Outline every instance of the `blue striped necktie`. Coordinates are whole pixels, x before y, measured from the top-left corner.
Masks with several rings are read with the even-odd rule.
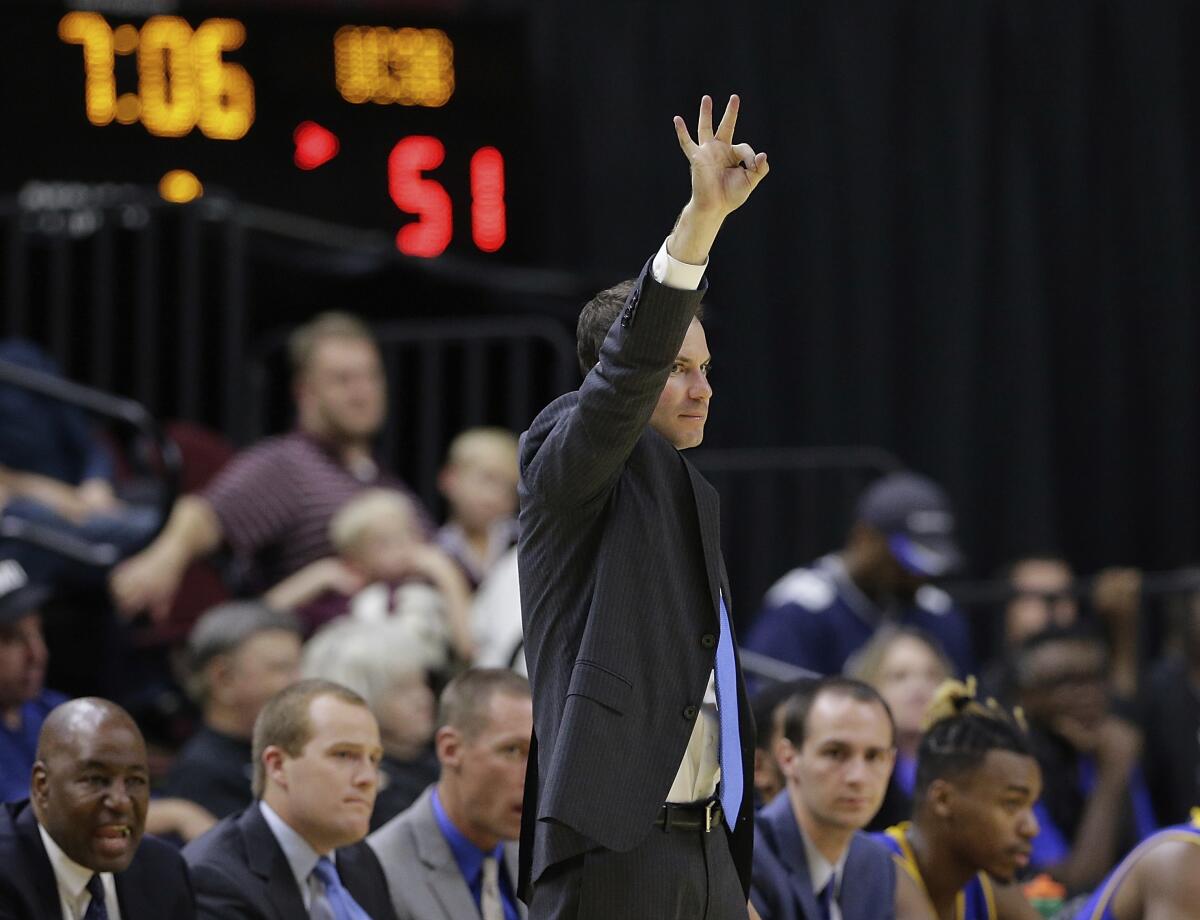
[[[720,800],[727,824],[732,831],[735,826],[743,796],[744,782],[739,720],[736,663],[729,617],[722,592],[720,599],[720,630],[715,663],[715,678],[720,734],[719,761],[721,773]]]
[[[368,914],[354,899],[350,893],[343,885],[332,861],[327,857],[320,857],[313,871],[323,884],[325,897],[329,903],[334,920],[371,920]]]
[[[88,882],[85,889],[91,894],[91,899],[82,920],[109,920],[105,898],[105,892],[100,874],[96,872]]]

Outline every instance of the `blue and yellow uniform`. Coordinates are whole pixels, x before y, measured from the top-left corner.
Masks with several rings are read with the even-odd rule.
[[[993,884],[985,873],[979,872],[957,894],[955,915],[957,920],[996,920],[997,916]],[[892,853],[897,865],[911,877],[928,897],[928,891],[922,878],[918,864],[907,838],[910,821],[889,828],[883,833],[870,835]]]
[[[1140,858],[1149,850],[1159,843],[1169,840],[1176,840],[1200,846],[1200,809],[1194,809],[1189,823],[1169,827],[1149,837],[1128,854],[1122,862],[1111,872],[1082,909],[1076,916],[1075,920],[1116,920],[1112,908],[1118,891],[1125,878]]]

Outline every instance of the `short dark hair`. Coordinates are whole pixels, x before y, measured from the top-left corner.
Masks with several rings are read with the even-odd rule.
[[[627,279],[596,294],[581,310],[577,324],[577,355],[581,372],[585,377],[598,362],[600,350],[606,337],[637,287],[637,279]],[[703,307],[699,306],[695,315],[697,319],[703,321]]]
[[[776,715],[784,704],[793,697],[819,682],[820,677],[805,677],[794,680],[777,682],[766,686],[756,692],[751,699],[751,709],[756,728],[756,747],[769,753],[775,738]]]
[[[838,675],[831,675],[810,682],[799,687],[783,704],[783,735],[797,749],[803,746],[807,732],[807,719],[816,700],[823,694],[847,697],[859,702],[878,704],[886,715],[894,743],[896,730],[894,718],[889,706],[876,689],[862,681]]]
[[[262,759],[265,749],[270,746],[279,747],[291,757],[299,757],[312,735],[310,713],[311,703],[320,697],[331,696],[343,702],[369,709],[365,700],[357,693],[337,683],[320,679],[305,679],[291,685],[278,693],[268,701],[256,719],[253,732],[252,751],[253,770],[252,793],[256,799],[261,798],[265,790],[266,770]]]
[[[509,670],[500,668],[471,668],[459,674],[446,685],[440,697],[438,711],[438,727],[452,726],[468,738],[478,735],[486,726],[491,699],[500,694],[529,698],[531,694],[528,678]]]
[[[1067,626],[1051,625],[1025,639],[1018,648],[1013,656],[1011,671],[1011,682],[1017,690],[1027,689],[1029,683],[1028,664],[1031,655],[1041,647],[1055,643],[1082,643],[1094,646],[1101,650],[1107,658],[1109,651],[1108,644],[1103,636],[1089,624],[1081,621]]]
[[[929,708],[928,726],[918,748],[917,767],[914,789],[914,803],[920,803],[933,780],[956,778],[979,767],[990,751],[999,750],[1034,757],[1032,747],[1024,727],[1017,717],[991,699],[982,704],[976,699],[974,679],[970,678],[965,685],[957,680],[946,681],[938,690]]]

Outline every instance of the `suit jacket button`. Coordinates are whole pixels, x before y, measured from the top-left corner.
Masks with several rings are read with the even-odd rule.
[[[707,649],[713,649],[717,644],[717,638],[712,634],[704,634],[700,640],[703,647]]]
[[[690,721],[695,719],[697,717],[699,710],[697,706],[693,705],[688,705],[683,710],[682,714],[684,718]]]

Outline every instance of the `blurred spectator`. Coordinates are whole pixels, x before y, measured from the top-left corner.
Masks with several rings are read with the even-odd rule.
[[[817,678],[802,678],[797,680],[770,684],[758,690],[750,700],[756,729],[754,779],[757,806],[761,807],[770,803],[784,788],[786,784],[782,769],[775,755],[776,744],[783,734],[783,716],[784,704],[795,695],[809,690],[816,682]]]
[[[847,673],[873,686],[886,702],[895,720],[896,734],[896,758],[886,795],[878,813],[867,826],[871,830],[882,830],[911,818],[917,767],[917,752],[925,729],[928,710],[937,689],[947,678],[953,676],[951,663],[932,637],[917,628],[888,626],[880,629],[868,644],[847,663]]]
[[[1145,728],[1145,769],[1158,820],[1163,824],[1175,824],[1187,820],[1193,807],[1200,805],[1200,593],[1191,598],[1182,623],[1182,654],[1169,656],[1157,663],[1149,675],[1139,723]]]
[[[916,626],[935,636],[961,674],[972,673],[971,643],[966,620],[947,594],[927,583],[955,569],[962,558],[953,537],[954,521],[945,492],[930,480],[912,473],[893,473],[874,482],[859,500],[854,527],[842,552],[820,558],[813,568],[799,568],[788,573],[771,588],[745,642],[747,648],[822,674],[841,673],[847,659],[867,642],[878,626],[887,623]]]
[[[22,565],[13,558],[0,560],[0,800],[10,802],[28,798],[31,773],[36,756],[38,737],[44,722],[51,710],[66,700],[65,696],[45,689],[43,684],[48,660],[48,651],[43,639],[39,609],[50,594],[49,588],[32,583]]]
[[[256,717],[269,699],[298,678],[301,648],[298,625],[293,615],[275,611],[258,602],[230,602],[208,611],[196,622],[187,644],[188,691],[202,712],[203,725],[180,751],[167,778],[167,794],[194,802],[219,819],[251,805],[251,738]]]
[[[894,726],[885,704],[875,689],[859,681],[835,675],[810,684],[797,692],[783,704],[783,733],[776,746],[776,756],[786,778],[786,791],[757,814],[751,901],[765,920],[807,917],[837,916],[845,920],[871,920],[892,915],[891,905],[896,895],[896,867],[887,851],[861,831],[881,805],[894,758]]]
[[[196,893],[198,917],[202,920],[276,920],[311,917],[394,919],[383,871],[370,848],[361,842],[366,835],[377,786],[378,764],[382,756],[377,723],[360,697],[344,687],[321,680],[303,680],[281,691],[266,704],[255,722],[253,791],[257,801],[243,811],[225,818],[209,832],[183,849]]]
[[[525,678],[503,669],[476,669],[463,672],[446,686],[440,701],[436,745],[441,777],[412,807],[372,834],[368,840],[385,869],[398,920],[457,920],[482,916],[517,920],[527,915],[516,897],[517,859],[508,846],[519,838],[526,766],[533,726],[529,684]]]
[[[1138,764],[1142,735],[1132,724],[1112,713],[1107,684],[1107,654],[1103,640],[1079,626],[1068,629],[1051,627],[1027,640],[1017,655],[1015,677],[1019,701],[1029,722],[1031,740],[1044,777],[1044,790],[1035,810],[1041,830],[1033,843],[1031,863],[1035,869],[1048,871],[1073,893],[1089,890],[1112,868],[1119,856],[1157,828],[1151,804]]]
[[[327,531],[332,515],[348,500],[369,486],[385,486],[405,491],[403,483],[380,470],[372,454],[372,443],[384,420],[386,405],[383,370],[376,344],[367,326],[348,314],[326,312],[297,330],[289,340],[298,426],[291,434],[270,438],[238,454],[201,495],[185,495],[177,501],[164,531],[148,548],[115,568],[110,581],[115,600],[126,615],[148,610],[157,620],[166,616],[184,573],[192,562],[224,546],[254,567],[255,581],[262,587],[273,585],[311,563],[333,554]]]
[[[470,661],[475,651],[469,623],[470,590],[459,568],[446,554],[425,539],[413,502],[400,492],[373,488],[348,501],[334,516],[330,524],[330,540],[338,556],[316,561],[269,590],[264,599],[274,607],[298,609],[312,628],[348,612],[361,621],[378,623],[392,618],[406,623],[427,650],[430,667],[441,666],[450,648],[463,660]]]
[[[1036,920],[1039,916],[1015,882],[1028,866],[1031,842],[1039,829],[1033,810],[1042,787],[1042,775],[1021,721],[990,700],[984,705],[976,700],[973,678],[964,684],[950,680],[940,687],[930,708],[928,729],[920,747],[913,820],[874,836],[896,856],[899,877],[907,876],[916,882],[935,917],[965,920]]]
[[[438,486],[449,507],[448,519],[436,536],[438,544],[461,565],[472,587],[477,588],[500,558],[517,542],[517,437],[505,428],[471,428],[459,434],[450,444],[447,462],[438,476]]]
[[[325,627],[308,642],[304,655],[304,675],[340,683],[361,695],[377,719],[384,753],[380,766],[380,785],[371,820],[372,830],[409,807],[438,776],[438,764],[431,745],[434,727],[434,702],[421,645],[404,622],[368,623],[343,619]]]
[[[517,551],[513,548],[496,562],[476,592],[471,607],[472,629],[476,644],[475,665],[482,667],[497,667],[510,668],[522,674],[528,673],[523,648],[523,633]]]
[[[141,548],[152,537],[160,516],[153,507],[126,505],[113,490],[113,461],[85,413],[76,407],[11,384],[0,384],[0,510],[5,518],[27,522],[88,544],[110,544],[120,558]],[[6,541],[6,553],[38,569],[52,583],[73,582],[100,583],[107,569],[70,562],[50,551],[18,541]],[[61,377],[59,366],[34,343],[19,339],[0,340],[0,360]]]
[[[992,660],[984,667],[982,683],[989,693],[1011,701],[1015,689],[1005,682],[1012,675],[1011,659],[1025,641],[1050,627],[1069,629],[1082,620],[1076,578],[1071,565],[1063,558],[1051,555],[1036,555],[1019,558],[1004,569],[1004,576],[1013,594],[1004,607],[1001,632]],[[1140,603],[1141,575],[1136,569],[1108,568],[1096,575],[1090,594],[1091,609],[1107,630],[1110,642],[1109,677],[1113,692],[1123,699],[1132,700],[1137,690],[1137,616]]]
[[[163,842],[143,836],[149,799],[149,773],[144,742],[133,720],[121,708],[105,700],[86,698],[64,703],[47,717],[39,740],[30,801],[5,805],[0,814],[0,916],[21,920],[68,917],[101,920],[108,917],[189,919],[196,915],[187,870],[177,851]]]

